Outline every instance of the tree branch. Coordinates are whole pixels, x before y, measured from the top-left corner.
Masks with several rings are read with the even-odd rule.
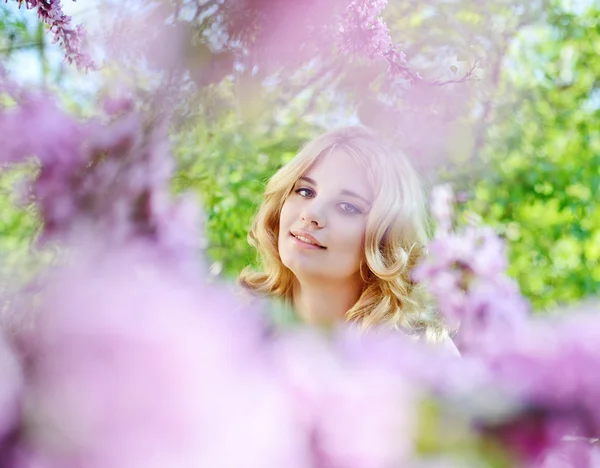
[[[0,54],[9,54],[14,51],[23,49],[32,48],[34,47],[39,48],[43,46],[43,42],[41,41],[34,41],[30,42],[26,42],[13,45],[10,46],[6,48],[0,49]]]
[[[427,86],[444,86],[450,84],[464,83],[472,77],[475,70],[480,67],[480,61],[476,59],[470,69],[460,78],[441,81],[441,80],[428,81],[424,79],[416,72],[412,70],[407,66],[401,65],[394,61],[389,61],[389,71],[393,76],[398,75],[403,76],[416,83]]]

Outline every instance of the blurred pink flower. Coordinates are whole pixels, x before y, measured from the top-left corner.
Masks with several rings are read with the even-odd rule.
[[[529,309],[527,303],[521,294],[517,285],[506,273],[508,265],[503,241],[488,227],[468,226],[460,230],[451,231],[452,208],[451,202],[454,198],[451,188],[446,186],[434,190],[432,213],[438,223],[438,228],[435,238],[429,243],[429,256],[413,270],[416,281],[424,281],[436,300],[440,312],[451,329],[459,329],[455,340],[462,351],[481,348],[490,345],[496,340],[505,338],[525,325]]]
[[[18,105],[10,109],[0,109],[0,133],[11,135],[0,150],[0,160],[4,163],[16,163],[35,157],[39,162],[39,172],[29,191],[39,206],[43,224],[40,242],[53,241],[75,242],[77,237],[94,237],[97,245],[101,241],[107,246],[119,246],[142,240],[156,245],[163,253],[190,262],[200,247],[200,222],[199,209],[190,196],[179,199],[171,194],[170,183],[174,165],[170,151],[166,123],[156,122],[149,126],[126,102],[118,105],[107,104],[109,111],[117,112],[110,117],[102,116],[84,121],[78,121],[56,106],[52,99],[44,95],[17,91],[12,91]]]
[[[436,222],[437,236],[451,232],[454,221],[454,194],[450,184],[436,185],[432,190],[431,199],[431,213]]]
[[[371,58],[386,58],[393,49],[393,44],[388,27],[380,16],[387,5],[387,0],[352,0],[347,6],[341,23],[339,27],[339,47],[344,52],[352,54],[364,54]]]
[[[289,399],[263,361],[262,339],[263,331],[252,310],[245,309],[245,316],[233,314],[237,304],[226,291],[200,284],[160,264],[124,252],[115,252],[103,262],[88,264],[89,258],[53,274],[42,296],[37,332],[30,337],[33,358],[29,387],[25,395],[26,413],[24,438],[15,455],[22,465],[56,467],[83,466],[105,468],[166,467],[229,467],[306,466],[302,463],[306,445],[294,422]]]
[[[35,155],[46,164],[61,164],[68,165],[77,160],[81,161],[78,149],[82,142],[82,132],[77,122],[58,109],[53,100],[44,94],[31,92],[23,92],[15,86],[11,91],[11,96],[18,99],[18,107],[4,109],[0,107],[0,134],[12,136],[6,138],[0,151],[0,163],[21,162]]]
[[[526,461],[526,466],[536,467],[553,465],[541,465],[540,461],[547,457],[554,458],[560,453],[570,452],[569,457],[587,457],[590,453],[590,443],[600,436],[600,378],[594,369],[600,368],[600,351],[596,344],[600,339],[600,328],[596,313],[556,319],[531,324],[528,328],[503,340],[497,340],[495,348],[487,348],[482,356],[493,377],[494,385],[517,404],[515,411],[488,425],[487,429]],[[596,466],[592,464],[573,464],[572,466]]]
[[[390,466],[400,466],[412,457],[414,447],[415,409],[416,393],[406,378],[400,373],[391,373],[378,365],[375,360],[371,361],[372,366],[358,365],[358,361],[352,361],[340,353],[336,342],[329,342],[308,331],[282,338],[275,346],[273,354],[283,379],[292,395],[301,425],[310,437],[313,466],[370,468]]]

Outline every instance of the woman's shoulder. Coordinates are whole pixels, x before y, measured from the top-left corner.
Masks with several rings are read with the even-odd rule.
[[[437,346],[438,346],[449,353],[447,354],[455,355],[453,356],[459,357],[461,356],[459,351],[454,342],[448,334],[446,334],[445,337],[440,340],[437,344]]]
[[[437,348],[451,355],[458,357],[460,357],[460,353],[454,342],[450,336],[447,330],[436,330],[434,334],[426,333],[419,335],[419,341],[421,341]]]
[[[230,283],[228,287],[230,291],[236,300],[240,302],[241,305],[251,305],[255,303],[261,299],[260,295],[238,283]]]

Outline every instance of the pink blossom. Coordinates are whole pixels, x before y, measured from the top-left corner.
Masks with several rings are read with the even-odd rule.
[[[372,59],[377,58],[384,58],[388,56],[393,49],[393,45],[388,27],[380,16],[387,4],[387,0],[353,0],[347,5],[339,30],[339,47],[344,52],[352,54],[364,54]]]
[[[111,116],[129,112],[133,111],[133,99],[123,96],[117,97],[108,97],[104,99],[103,104],[103,109],[106,114]]]
[[[454,209],[453,205],[454,199],[454,192],[449,184],[435,186],[432,190],[431,199],[431,211],[432,215],[437,222],[436,226],[439,234],[449,232],[453,226],[454,220]]]
[[[74,27],[71,24],[71,18],[63,13],[60,0],[16,0],[20,7],[24,3],[27,9],[37,8],[37,13],[40,20],[48,25],[50,32],[53,36],[53,42],[57,42],[65,49],[65,58],[68,63],[75,63],[78,69],[87,70],[94,69],[95,65],[88,55],[83,50],[83,44],[85,40],[85,31],[81,25]]]
[[[51,99],[41,94],[23,93],[17,100],[17,107],[5,110],[0,108],[0,133],[13,135],[0,150],[0,161],[11,163],[36,157],[40,165],[39,173],[30,190],[39,206],[44,226],[40,241],[61,241],[74,242],[77,237],[87,238],[92,231],[96,242],[101,239],[105,245],[121,245],[142,240],[162,246],[163,254],[176,256],[189,262],[197,251],[200,239],[198,210],[189,196],[186,200],[178,200],[170,194],[170,182],[174,164],[170,153],[166,124],[154,121],[152,125],[146,125],[131,107],[120,107],[120,111],[109,120],[101,117],[79,122],[57,107]]]
[[[518,403],[517,411],[509,412],[504,418],[488,424],[487,428],[523,459],[531,467],[548,466],[539,463],[545,458],[551,459],[566,451],[569,457],[590,457],[590,442],[600,434],[600,406],[597,396],[600,392],[600,379],[594,370],[600,366],[600,352],[595,344],[600,338],[600,327],[594,314],[561,318],[534,324],[505,340],[497,342],[494,348],[487,348],[483,355],[497,388]],[[595,466],[584,464],[571,466]],[[583,443],[573,443],[578,440]]]
[[[293,396],[300,423],[311,439],[312,455],[317,465],[335,468],[351,466],[362,468],[390,466],[400,466],[413,456],[414,444],[415,401],[416,395],[408,380],[398,371],[392,372],[378,365],[377,361],[367,359],[370,365],[358,365],[358,361],[350,360],[350,356],[340,351],[336,343],[329,343],[310,332],[284,338],[275,344],[274,358],[289,392]]]
[[[245,309],[246,316],[233,315],[237,304],[226,291],[200,284],[146,257],[116,251],[99,264],[95,257],[81,259],[62,271],[55,272],[43,292],[37,330],[30,338],[30,353],[35,357],[25,398],[27,410],[24,436],[14,454],[26,466],[35,466],[35,459],[48,467],[88,466],[93,467],[145,467],[246,466],[251,467],[302,466],[306,445],[296,426],[288,397],[262,360],[262,331],[251,310]]]
[[[68,166],[81,158],[78,151],[82,141],[82,132],[77,122],[59,109],[51,98],[41,93],[19,93],[19,89],[13,88],[12,96],[18,99],[19,106],[11,109],[0,109],[0,133],[12,136],[5,143],[0,151],[0,161],[5,163],[16,162],[21,162],[36,155],[44,163],[52,165]]]
[[[446,186],[434,190],[434,199],[432,203],[432,213],[439,225],[436,235],[429,245],[429,256],[414,270],[414,278],[419,281],[425,281],[436,300],[440,311],[449,327],[458,330],[456,338],[457,343],[462,350],[474,349],[489,345],[524,326],[528,312],[528,307],[515,282],[506,275],[507,262],[504,243],[489,227],[467,226],[463,229],[452,231],[452,209],[451,202],[454,198],[450,187]]]

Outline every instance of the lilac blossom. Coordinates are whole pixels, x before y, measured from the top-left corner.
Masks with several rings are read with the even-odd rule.
[[[299,427],[288,396],[265,363],[263,344],[264,329],[254,309],[245,308],[243,316],[234,312],[239,305],[229,293],[155,261],[152,255],[133,254],[130,250],[108,254],[103,262],[80,253],[65,267],[51,273],[41,294],[36,327],[28,336],[30,362],[28,386],[24,394],[25,411],[20,438],[11,449],[11,467],[156,467],[305,466],[307,442]]]
[[[17,100],[17,106],[12,108],[0,108],[0,128],[2,135],[12,135],[4,144],[0,152],[0,163],[22,162],[35,154],[44,164],[66,166],[81,158],[77,150],[82,143],[82,131],[72,117],[59,110],[52,99],[42,93],[24,92],[6,79],[4,83],[4,88],[10,97]],[[27,125],[22,124],[27,121]]]
[[[350,466],[358,468],[372,468],[403,465],[414,456],[417,393],[411,384],[411,380],[403,378],[402,374],[389,372],[378,366],[358,366],[340,352],[335,345],[310,332],[304,332],[284,337],[274,344],[274,358],[281,377],[293,399],[301,426],[310,437],[313,466],[340,468]]]
[[[431,199],[431,212],[433,217],[436,221],[437,237],[449,233],[454,225],[454,194],[452,188],[449,184],[436,185],[432,190]]]
[[[74,27],[71,23],[71,17],[64,14],[60,0],[16,0],[19,7],[24,3],[27,9],[37,8],[37,13],[40,20],[44,23],[48,25],[50,33],[52,34],[54,43],[59,43],[63,48],[65,52],[65,60],[69,63],[75,63],[78,69],[87,71],[96,67],[88,54],[83,51],[83,46],[85,39],[85,31],[81,25]]]
[[[127,102],[109,101],[105,106],[113,115],[80,121],[70,116],[56,106],[52,99],[41,94],[25,93],[17,97],[17,106],[10,109],[0,109],[0,134],[13,135],[0,150],[0,162],[15,163],[34,157],[39,161],[39,172],[29,191],[39,205],[43,228],[40,240],[75,242],[77,238],[100,240],[107,246],[141,241],[162,246],[158,249],[184,262],[192,262],[201,240],[199,229],[200,219],[193,199],[188,196],[177,198],[170,195],[170,182],[174,165],[169,150],[166,123],[159,121],[146,124]]]
[[[552,460],[565,457],[570,460],[581,458],[588,461],[569,465],[587,467],[598,466],[589,461],[598,456],[594,443],[600,435],[600,379],[596,371],[600,366],[600,352],[597,346],[600,334],[596,311],[590,314],[536,323],[529,326],[527,330],[499,343],[493,350],[489,349],[482,356],[493,378],[495,387],[503,391],[508,399],[516,402],[516,411],[507,413],[504,418],[484,424],[487,430],[522,458],[527,467],[552,466]]]
[[[429,246],[429,257],[415,269],[415,279],[426,282],[438,305],[440,312],[451,329],[459,329],[456,339],[458,346],[464,350],[490,345],[496,340],[503,339],[523,326],[528,312],[528,307],[515,282],[506,275],[507,262],[504,242],[489,228],[470,225],[461,230],[450,230],[453,224],[452,193],[450,187],[442,187],[433,191],[435,196],[432,202],[432,213],[438,223],[436,235]]]
[[[453,395],[471,394],[489,383],[489,374],[481,360],[467,360],[461,358],[441,344],[433,345],[424,341],[404,336],[396,331],[376,330],[370,333],[357,333],[352,329],[340,330],[335,338],[335,348],[342,358],[357,369],[374,370],[399,375],[405,380],[420,388],[422,392]]]
[[[358,53],[367,55],[370,59],[386,57],[393,49],[393,45],[388,27],[381,17],[381,13],[385,8],[387,4],[387,0],[352,0],[347,6],[339,28],[339,43],[340,49],[344,52],[352,54]]]

